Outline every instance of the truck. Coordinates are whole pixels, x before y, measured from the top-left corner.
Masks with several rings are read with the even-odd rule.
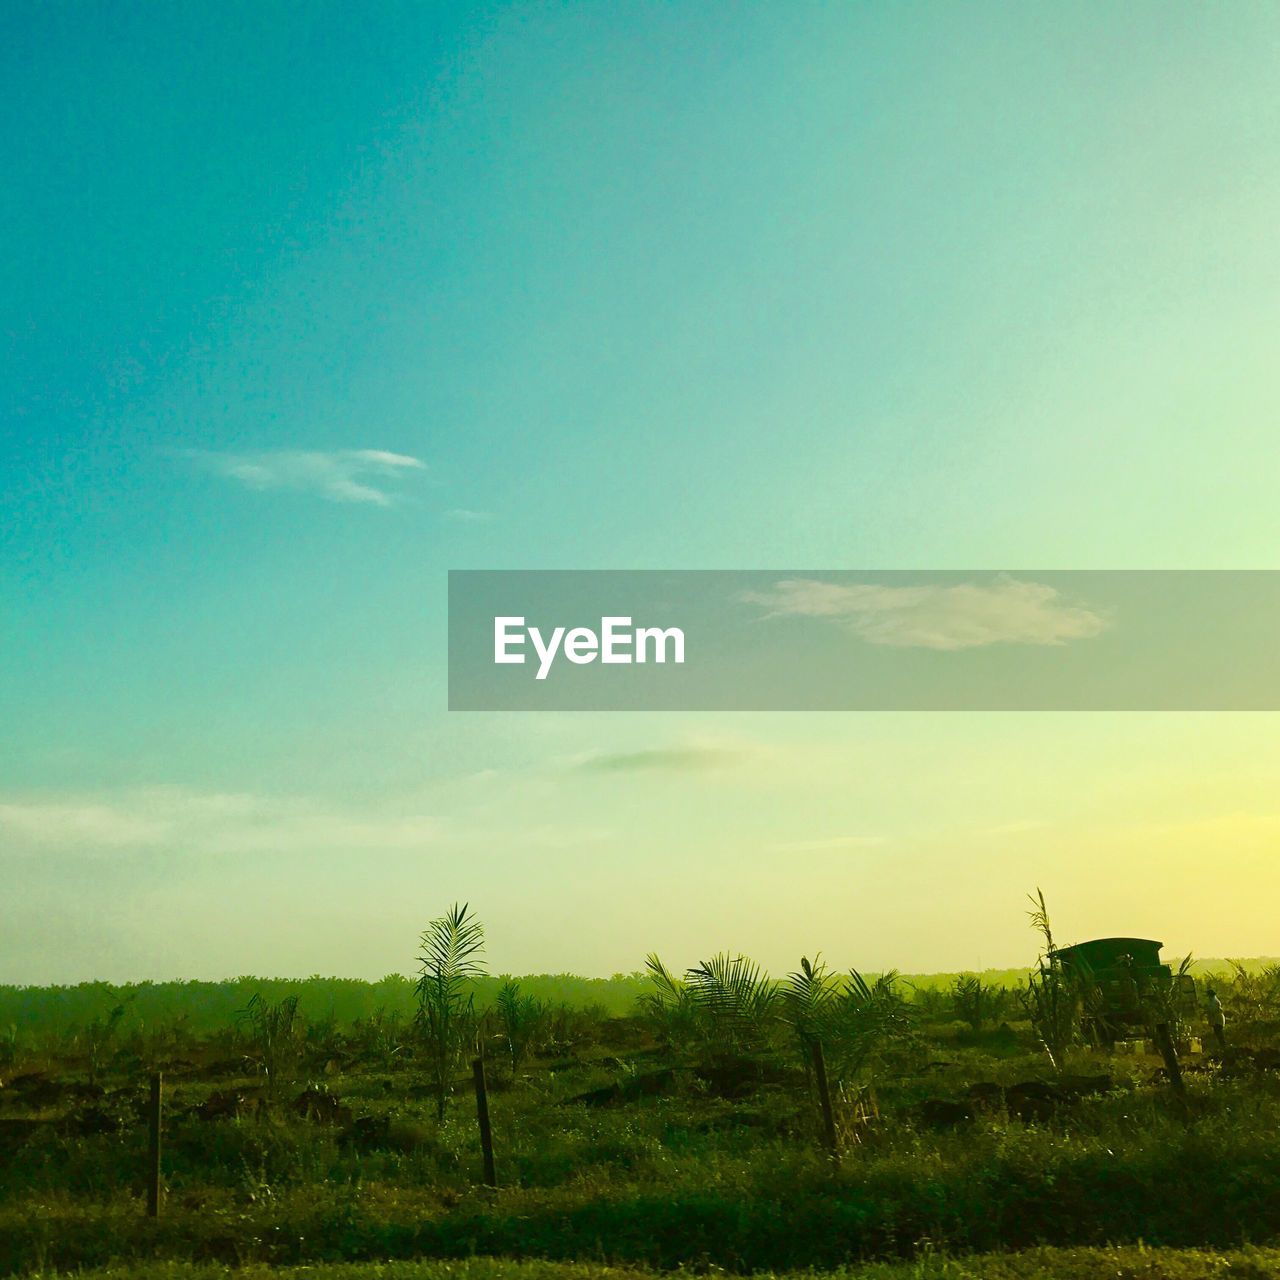
[[[1109,937],[1055,949],[1050,958],[1081,994],[1086,1023],[1092,1037],[1099,1043],[1111,1044],[1136,1032],[1144,1034],[1151,1021],[1168,1021],[1169,1015],[1188,1016],[1196,1007],[1196,983],[1189,973],[1174,970],[1161,960],[1162,941],[1131,937]]]

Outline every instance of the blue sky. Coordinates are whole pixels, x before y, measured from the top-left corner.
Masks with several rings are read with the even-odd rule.
[[[865,966],[949,967],[1022,958],[1021,892],[1046,876],[1081,932],[1163,930],[1203,952],[1280,950],[1270,924],[1223,896],[1208,931],[1187,907],[1223,849],[1246,878],[1274,839],[1277,758],[1268,717],[721,717],[449,717],[444,710],[444,574],[449,567],[1275,567],[1280,307],[1280,99],[1273,93],[1280,18],[1264,6],[392,5],[11,7],[0,20],[6,111],[0,122],[0,387],[0,858],[11,894],[0,908],[0,976],[22,979],[323,970],[376,974],[408,964],[415,928],[458,896],[485,913],[505,968],[629,969],[659,943],[680,963],[725,944],[782,967],[801,944]],[[1130,849],[1133,886],[1163,884],[1144,924],[1120,888],[1100,906],[1087,870],[1111,864]],[[809,942],[776,922],[805,909],[816,858],[837,887]],[[965,913],[916,916],[920,902],[961,892]],[[654,885],[688,876],[681,915]]]

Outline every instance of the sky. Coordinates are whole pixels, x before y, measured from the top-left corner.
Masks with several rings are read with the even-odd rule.
[[[1280,569],[1280,95],[1280,12],[1268,6],[983,3],[968,5],[739,4],[12,5],[0,20],[0,886],[0,982],[411,972],[418,930],[457,899],[480,914],[495,972],[631,972],[655,949],[673,968],[739,949],[779,973],[820,949],[833,964],[917,972],[1031,963],[1025,894],[1042,886],[1060,939],[1139,934],[1203,956],[1280,954],[1280,724],[1274,714],[468,714],[445,710],[446,572],[459,569]]]

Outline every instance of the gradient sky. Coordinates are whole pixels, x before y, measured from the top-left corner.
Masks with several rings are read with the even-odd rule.
[[[923,970],[1030,962],[1024,893],[1043,885],[1062,938],[1141,933],[1203,955],[1280,953],[1280,724],[1274,715],[450,716],[444,709],[445,572],[452,568],[1280,568],[1280,10],[1265,5],[314,5],[7,6],[0,26],[0,819],[0,982],[326,972],[371,976],[411,967],[417,929],[458,898],[487,921],[495,969],[600,973],[637,968],[650,949],[680,967],[721,948],[742,949],[779,972],[819,948],[835,963]]]

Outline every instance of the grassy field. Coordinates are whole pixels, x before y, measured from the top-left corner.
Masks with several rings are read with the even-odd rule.
[[[927,1254],[909,1262],[881,1263],[837,1271],[792,1273],[795,1280],[1102,1280],[1266,1280],[1280,1275],[1280,1250],[1251,1248],[1223,1251],[1154,1249],[1142,1246],[1101,1249],[1034,1249],[1015,1254],[982,1254],[959,1259]],[[275,1269],[253,1266],[231,1269],[212,1265],[155,1263],[77,1273],[85,1280],[212,1280],[233,1275],[238,1280],[410,1280],[653,1280],[658,1273],[586,1263],[522,1262],[485,1258],[461,1260],[326,1265]]]
[[[1176,1025],[1183,1090],[1142,1035],[1110,1050],[1088,1042],[1079,1003],[1050,1026],[1041,1001],[969,979],[932,989],[807,969],[778,985],[746,963],[723,956],[677,979],[654,962],[626,1017],[533,996],[527,987],[479,985],[466,975],[422,994],[422,1017],[381,1009],[344,1021],[267,988],[211,1029],[182,1018],[145,1017],[115,992],[89,1017],[26,1022],[7,1039],[0,1077],[0,1274],[43,1273],[117,1265],[130,1275],[217,1275],[231,1268],[310,1266],[309,1276],[605,1275],[604,1267],[776,1274],[814,1271],[877,1276],[1278,1275],[1272,1244],[1280,1241],[1280,972],[1243,970],[1220,982],[1232,1029],[1227,1053],[1205,1054],[1193,1013]],[[158,1220],[145,1217],[147,1077],[154,1069],[165,1072],[164,1205]],[[469,1057],[483,1047],[499,1185],[484,1186]],[[813,1044],[822,1043],[832,1102],[829,1128],[821,1104]]]

